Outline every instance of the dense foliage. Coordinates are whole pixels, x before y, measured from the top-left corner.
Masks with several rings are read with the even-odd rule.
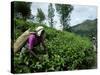
[[[63,27],[63,30],[65,30],[69,31],[70,26],[69,25],[70,15],[73,9],[73,6],[72,5],[60,4],[55,4],[56,8],[57,11],[60,16],[60,22]]]
[[[45,15],[41,8],[38,8],[37,11],[37,19],[39,23],[40,23],[45,20]]]
[[[51,26],[53,29],[54,25],[53,27],[54,19],[53,21],[55,14],[54,13],[55,9],[53,8],[53,4],[51,2],[48,6],[48,21],[50,25],[50,28]]]
[[[20,54],[20,51],[14,55],[14,72],[17,73],[23,73],[34,72],[38,72],[55,71],[71,70],[84,69],[88,69],[92,68],[93,65],[95,65],[96,59],[96,54],[93,49],[92,47],[92,43],[91,42],[88,38],[84,37],[81,37],[73,33],[71,33],[63,31],[56,30],[52,28],[46,27],[44,24],[43,26],[45,27],[46,35],[46,40],[45,42],[47,47],[48,53],[47,55],[44,50],[42,48],[38,47],[36,47],[37,49],[38,50],[34,52],[38,55],[37,56],[42,60],[37,60],[37,59],[29,55],[29,53],[27,49],[25,49],[26,51],[24,53]],[[31,28],[31,30],[33,30],[38,26],[41,24],[32,23],[23,21],[24,20],[15,20],[15,39],[25,31],[22,31],[25,26],[25,29]]]
[[[31,16],[31,11],[30,6],[31,8],[31,2],[22,2],[17,1],[13,2],[14,4],[14,16],[19,17],[23,16],[22,17],[25,21],[28,17],[29,19],[30,14]],[[19,14],[20,12],[20,16]]]

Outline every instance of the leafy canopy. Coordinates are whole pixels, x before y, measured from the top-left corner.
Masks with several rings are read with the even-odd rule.
[[[21,2],[15,1],[14,4],[14,14],[16,15],[20,13],[21,15],[19,16],[22,16],[26,21],[27,17],[28,19],[31,14],[31,10],[30,8],[31,6],[31,2]]]
[[[40,7],[39,9],[38,7],[37,12],[37,18],[39,23],[40,23],[45,20],[45,15]]]
[[[55,7],[56,5],[56,9],[58,13],[60,16],[60,22],[63,26],[63,30],[67,30],[69,27],[70,14],[73,9],[73,6],[72,5],[60,4],[56,4]]]
[[[53,28],[53,17],[55,16],[54,13],[55,9],[54,9],[52,4],[50,3],[48,6],[48,21],[51,27]]]

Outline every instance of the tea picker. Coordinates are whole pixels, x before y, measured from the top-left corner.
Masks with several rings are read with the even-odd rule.
[[[38,58],[37,55],[35,54],[35,52],[34,52],[36,50],[35,47],[39,45],[39,46],[42,45],[43,48],[43,47],[47,54],[47,50],[44,41],[45,41],[45,30],[44,30],[44,27],[40,26],[36,28],[34,32],[30,32],[30,29],[29,29],[26,31],[16,40],[16,42],[14,43],[14,53],[16,53],[22,47],[26,40],[26,45],[27,45],[28,50],[31,55],[33,55],[34,57]],[[23,52],[23,49],[22,49],[20,54],[23,54],[24,52]],[[20,46],[18,46],[16,47],[16,45],[19,45],[18,43],[20,43],[21,42]],[[23,42],[22,40],[24,40]],[[17,43],[17,44],[16,44]],[[25,49],[24,50],[25,50]]]

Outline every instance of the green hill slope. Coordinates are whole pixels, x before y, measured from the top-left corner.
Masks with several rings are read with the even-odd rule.
[[[78,34],[88,36],[90,35],[95,36],[97,35],[97,19],[93,20],[87,20],[80,24],[76,25],[72,27],[72,31]]]
[[[46,40],[45,42],[47,47],[48,53],[49,54],[44,53],[46,52],[42,50],[44,49],[40,49],[40,47],[36,47],[37,49],[37,53],[36,51],[37,56],[42,60],[37,60],[33,57],[30,56],[28,50],[26,49],[25,53],[21,55],[20,56],[20,51],[14,55],[14,69],[15,67],[14,72],[16,73],[20,73],[24,72],[24,73],[28,72],[26,73],[33,72],[38,72],[55,71],[71,70],[80,69],[89,69],[94,65],[95,65],[96,58],[96,54],[93,49],[92,47],[92,43],[91,42],[88,38],[84,37],[81,37],[73,33],[62,31],[57,30],[47,27],[44,25],[43,26],[45,27],[46,35]],[[20,35],[21,35],[23,31],[21,30],[24,30],[28,28],[32,28],[30,29],[33,30],[38,26],[41,24],[32,23],[19,20],[15,20],[14,25],[15,23],[15,33],[14,31],[15,35],[14,34],[15,38],[15,39]]]

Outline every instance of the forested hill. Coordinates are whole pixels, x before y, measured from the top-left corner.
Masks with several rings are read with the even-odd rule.
[[[74,32],[81,35],[90,36],[96,36],[97,34],[97,19],[93,20],[87,20],[79,24],[74,26],[71,28],[73,32]]]

